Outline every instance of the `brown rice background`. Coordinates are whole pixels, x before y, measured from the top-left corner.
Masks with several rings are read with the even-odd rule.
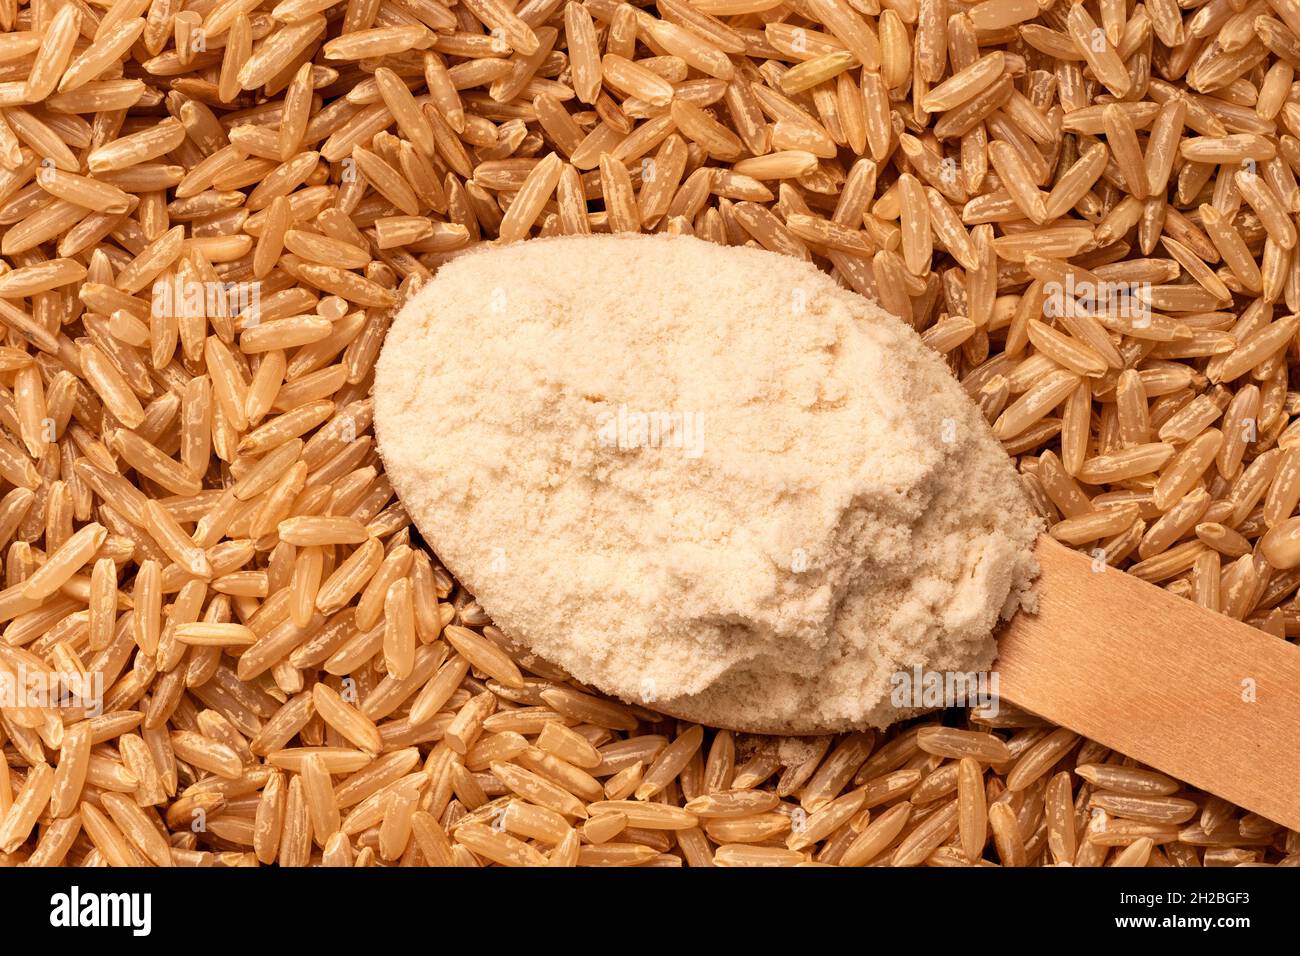
[[[805,257],[917,328],[981,407],[1057,539],[1285,641],[1300,633],[1300,443],[1290,371],[1297,358],[1300,131],[1300,4],[1294,1],[664,0],[642,7],[610,0],[352,0],[0,1],[0,545],[0,669],[10,676],[82,671],[104,677],[103,715],[38,702],[0,709],[0,862],[11,865],[1051,865],[1297,865],[1300,836],[1015,710],[939,715],[878,735],[785,739],[712,731],[597,697],[512,647],[421,545],[382,472],[369,429],[372,368],[394,305],[450,256],[481,242],[593,231],[666,231]],[[1138,302],[1093,315],[1044,311],[1070,283],[1132,287]],[[160,285],[200,299],[186,308],[158,307]],[[230,284],[245,292],[242,310],[207,294]]]

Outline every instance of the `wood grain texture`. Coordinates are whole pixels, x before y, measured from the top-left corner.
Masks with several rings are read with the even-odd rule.
[[[1018,614],[1002,634],[997,664],[1001,698],[1292,829],[1300,829],[1300,648],[1178,597],[1117,570],[1094,571],[1091,560],[1043,536],[1036,552],[1042,567],[1038,614]]]

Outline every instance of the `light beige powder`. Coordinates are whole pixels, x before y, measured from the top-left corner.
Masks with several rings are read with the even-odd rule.
[[[1035,568],[1030,549],[1039,527],[1011,463],[942,361],[909,328],[803,261],[746,248],[726,248],[683,236],[544,239],[470,254],[447,264],[397,315],[376,369],[376,430],[387,473],[427,542],[509,636],[601,691],[716,726],[790,733],[888,724],[911,712],[890,703],[891,676],[915,665],[946,672],[987,668],[995,656],[994,627],[1025,601]]]

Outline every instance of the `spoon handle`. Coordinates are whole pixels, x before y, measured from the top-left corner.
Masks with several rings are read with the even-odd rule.
[[[1294,830],[1300,828],[1300,647],[1200,606],[1115,569],[1096,570],[1091,559],[1043,536],[1035,552],[1042,567],[1037,614],[1018,613],[1000,638],[997,664],[1001,698]]]

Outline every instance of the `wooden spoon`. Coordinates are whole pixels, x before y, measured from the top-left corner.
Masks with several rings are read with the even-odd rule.
[[[1088,556],[1075,552],[1044,536],[1035,550],[1043,571],[1038,583],[1039,605],[1037,614],[1018,613],[999,638],[998,672],[1000,698],[1294,830],[1300,828],[1300,648],[1112,568],[1100,572]]]

